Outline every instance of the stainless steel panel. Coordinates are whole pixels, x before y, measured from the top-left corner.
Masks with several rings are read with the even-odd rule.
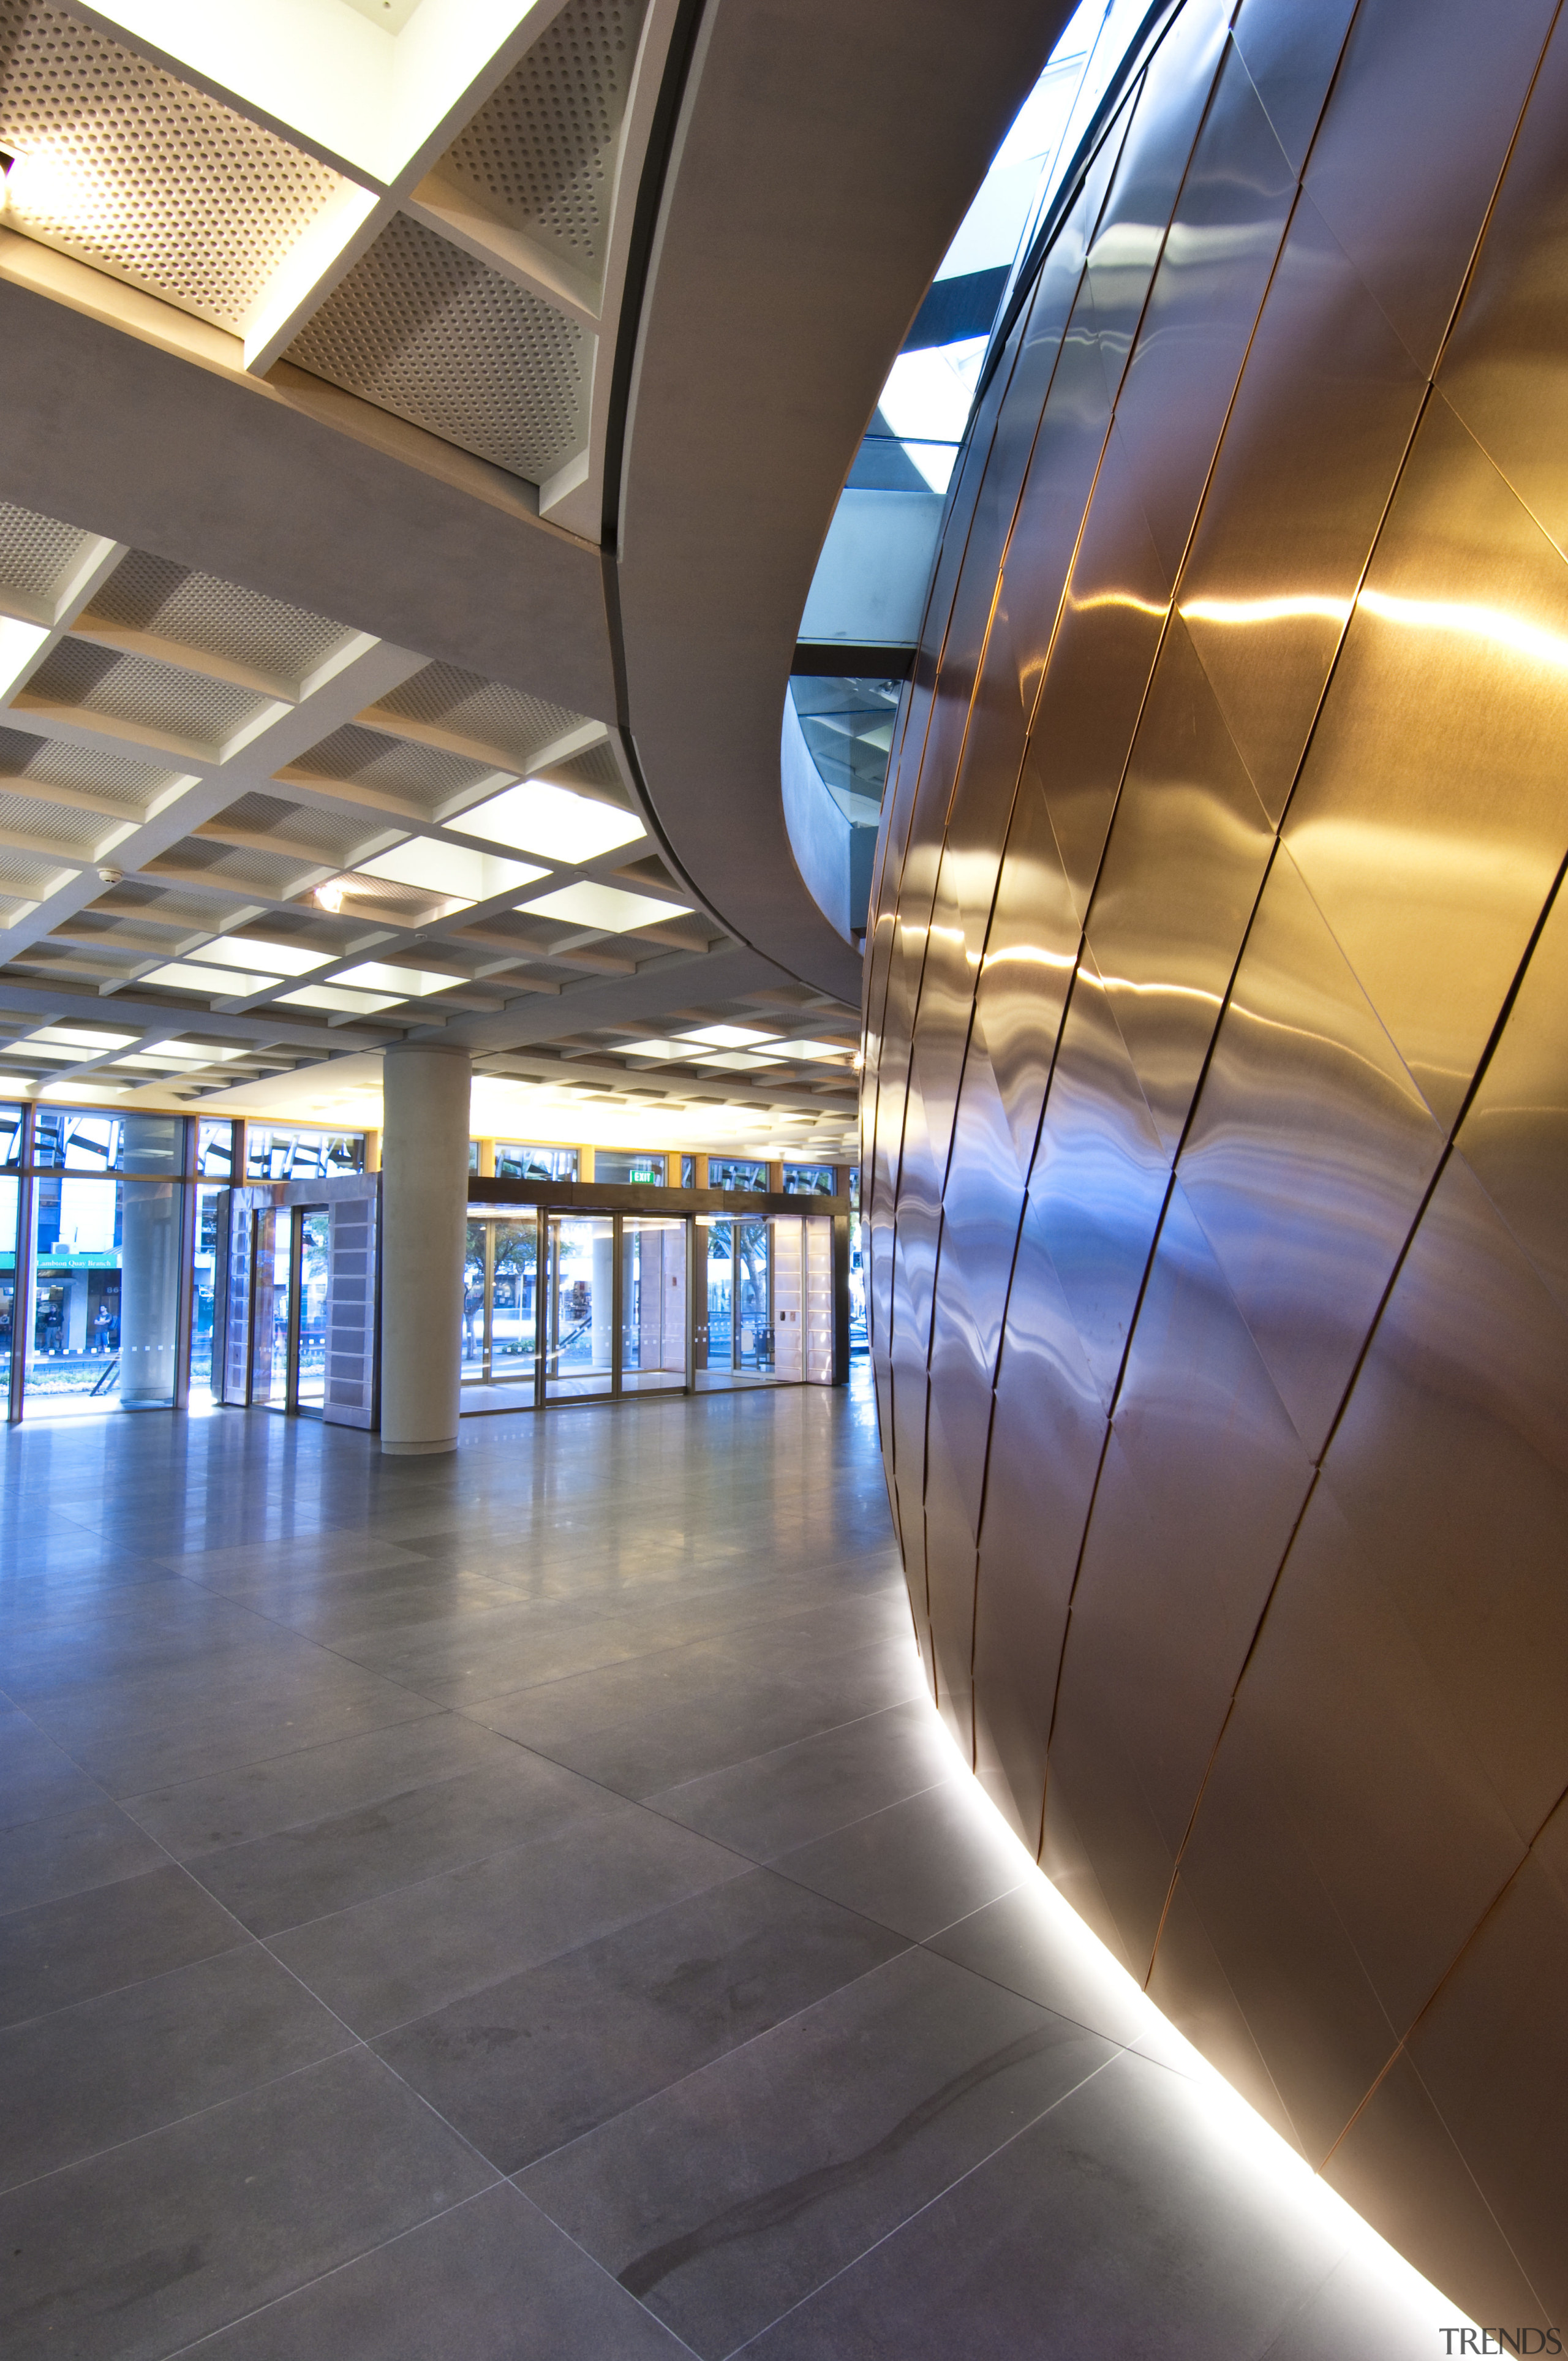
[[[1320,2167],[1397,2048],[1398,2037],[1368,1981],[1344,1926],[1282,1798],[1271,1759],[1271,1734],[1265,1705],[1245,1683],[1223,1734],[1181,1862],[1180,1880],[1210,1936],[1219,1971],[1269,2064],[1271,2079],[1310,2162]],[[1163,1929],[1150,1989],[1165,2008],[1170,1988],[1161,1969],[1167,1933]]]
[[[1508,1021],[1456,1137],[1459,1149],[1561,1309],[1568,1313],[1568,900],[1560,891],[1541,931]]]
[[[1410,2061],[1497,2219],[1508,2221],[1511,2245],[1550,2321],[1568,2317],[1568,2257],[1562,2229],[1568,2213],[1568,2169],[1556,2130],[1568,2092],[1568,2034],[1560,2000],[1568,1976],[1568,1900],[1563,1881],[1568,1863],[1564,1811],[1560,1807],[1534,1851],[1502,1894],[1418,2026],[1409,2044]],[[1475,2039],[1476,2026],[1487,2028],[1485,2041]]]
[[[1568,137],[1568,29],[1559,18],[1487,225],[1473,277],[1440,365],[1438,380],[1446,398],[1555,543],[1568,553],[1568,456],[1562,429],[1564,401],[1568,399],[1568,324],[1561,295],[1568,268],[1568,184],[1562,163]]]
[[[1107,397],[1114,401],[1214,76],[1224,50],[1228,6],[1221,0],[1189,0],[1170,26],[1146,74],[1104,209],[1089,247],[1087,271]]]
[[[1309,162],[1305,185],[1421,369],[1430,371],[1453,312],[1555,10],[1557,0],[1520,0],[1479,20],[1469,0],[1363,0],[1351,28],[1340,71]]]
[[[1395,2063],[1324,2168],[1324,2178],[1367,2222],[1439,2286],[1465,2290],[1462,2301],[1475,2318],[1510,2324],[1540,2322],[1541,2303],[1410,2061],[1403,2057]]]
[[[970,1057],[978,1051],[988,1059],[1006,1120],[999,1149],[1011,1152],[1020,1180],[1026,1175],[1033,1159],[1046,1090],[1080,941],[1080,929],[1042,794],[1030,768],[1026,767],[1014,807],[974,994]]]
[[[1180,1180],[1309,1455],[1320,1455],[1443,1146],[1442,1137],[1284,849],[1272,864],[1179,1165]]]
[[[1232,35],[1284,150],[1297,172],[1302,170],[1356,0],[1317,0],[1312,8],[1301,8],[1299,0],[1244,0]]]
[[[1307,2146],[1268,2068],[1264,2053],[1223,1971],[1190,1885],[1180,1877],[1175,1884],[1161,1925],[1157,1948],[1147,1978],[1147,1991],[1157,2006],[1197,2046],[1285,2141],[1303,2155]]]
[[[1299,199],[1245,366],[1182,580],[1179,606],[1247,769],[1271,818],[1282,813],[1361,577],[1424,394],[1426,383],[1310,200]]]
[[[1139,494],[1170,587],[1175,581],[1294,197],[1297,181],[1236,52],[1228,50],[1180,192],[1116,409],[1118,434],[1124,437]]]
[[[1181,622],[1172,620],[1157,664],[1088,921],[1087,933],[1117,1022],[1162,1138],[1175,1153],[1273,844],[1273,834]]]
[[[1113,1016],[1102,980],[1087,952],[1080,965],[1063,1031],[1029,1192],[1088,1366],[1107,1413],[1111,1405],[1168,1185],[1169,1163]]]
[[[1088,291],[1081,289],[1063,341],[1022,496],[1001,590],[1006,600],[1015,656],[1017,699],[1026,717],[1032,712],[1049,653],[1059,605],[1111,420]]]
[[[1118,1668],[1107,1664],[1103,1616],[1091,1616],[1086,1647],[1080,1604],[1091,1551],[1102,1567],[1109,1560],[1153,1567],[1158,1562],[1162,1537],[1113,1430],[1100,1474],[1080,1578],[1064,1644],[1061,1674],[1048,1753],[1044,1832],[1047,1854],[1063,1843],[1058,1829],[1064,1812],[1098,1880],[1122,1949],[1141,1982],[1147,1974],[1176,1863],[1176,1850],[1161,1825],[1157,1794],[1151,1792],[1135,1751],[1135,1718],[1146,1703],[1143,1685],[1124,1686]],[[1146,1622],[1151,1609],[1146,1598],[1139,1610]]]
[[[1045,798],[1080,920],[1086,917],[1144,697],[1168,610],[1168,589],[1119,434],[1113,432],[1104,449],[1039,698],[1025,768]]]
[[[1263,1610],[1312,1477],[1310,1468],[1179,1186],[1171,1194],[1130,1352],[1107,1460],[1095,1498],[1074,1599],[1050,1748],[1051,1779],[1061,1764],[1079,1824],[1109,1854],[1144,1861],[1147,1824],[1157,1830],[1169,1868],[1176,1861]],[[1153,1948],[1166,1886],[1145,1885],[1135,1928],[1109,1884],[1130,1949]],[[1074,1791],[1093,1785],[1093,1804]]]
[[[934,1391],[930,1450],[940,1434],[947,1455],[948,1480],[961,1504],[971,1537],[979,1532],[992,1387],[1001,1345],[1002,1324],[1024,1200],[1024,1184],[1012,1158],[1005,1113],[983,1049],[971,1043],[959,1107],[952,1169],[944,1200],[940,1257],[936,1279],[930,1363]]]
[[[1431,397],[1369,570],[1282,834],[1329,924],[1440,1122],[1453,1120],[1568,843],[1568,781],[1560,754],[1568,724],[1568,567],[1439,396]]]
[[[1032,1851],[1038,1845],[1046,1774],[1046,1752],[1069,1595],[1102,1446],[1103,1409],[1044,1237],[1041,1207],[1029,1202],[1019,1236],[995,1390],[996,1402],[981,1528],[973,1664],[979,1768]]]
[[[1125,107],[1071,240],[989,389],[957,486],[889,803],[867,1003],[866,1135],[878,1408],[927,1675],[978,1773],[1071,1903],[1290,2138],[1473,2312],[1541,2317],[1507,2242],[1557,2300],[1563,2190],[1516,2165],[1529,2106],[1552,2104],[1567,1864],[1530,1840],[1568,1783],[1568,920],[1552,917],[1519,974],[1568,843],[1568,594],[1559,256],[1568,258],[1568,46],[1541,76],[1434,394],[1425,385],[1504,162],[1549,13],[1542,0],[1485,19],[1454,0],[1362,0],[1337,66],[1350,1],[1243,0],[1229,52],[1220,5],[1189,0]],[[1265,293],[1271,246],[1302,159],[1309,177]],[[1172,620],[1168,588],[1203,487]],[[1011,1231],[1038,1117],[1017,1250]]]
[[[1324,1466],[1365,1557],[1379,1569],[1455,1723],[1522,1840],[1528,1840],[1568,1785],[1568,1587],[1563,1580],[1563,1534],[1568,1529],[1568,1324],[1460,1159],[1447,1164],[1388,1301]]]
[[[1394,2037],[1403,2038],[1464,1941],[1526,1850],[1486,1778],[1484,1765],[1407,1625],[1376,1551],[1363,1546],[1326,1482],[1317,1483],[1242,1683],[1236,1708],[1253,1767],[1319,1879]],[[1317,2137],[1337,2136],[1336,2113],[1365,2095],[1355,2083],[1384,2038],[1353,1988],[1342,1982],[1308,1993],[1305,1961],[1293,1977],[1266,1968],[1257,1973],[1317,2017],[1317,2032],[1344,2061],[1339,2077],[1321,2080]],[[1208,1806],[1204,1798],[1191,1842],[1198,1851]],[[1277,1939],[1259,1925],[1255,1938],[1265,1953]]]

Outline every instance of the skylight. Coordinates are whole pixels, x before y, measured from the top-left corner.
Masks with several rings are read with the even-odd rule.
[[[458,974],[416,971],[391,964],[367,962],[341,971],[334,983],[396,993],[400,997],[417,997],[457,987],[468,980]]]
[[[550,873],[536,864],[514,861],[419,837],[356,865],[354,874],[378,878],[476,904],[513,891]]]
[[[683,1037],[687,1041],[725,1049],[739,1049],[776,1040],[776,1033],[769,1030],[722,1023],[694,1029]]]
[[[283,943],[269,939],[218,937],[200,947],[200,961],[254,971],[268,968],[276,978],[303,973],[327,963],[333,954],[295,944]]]
[[[528,780],[455,815],[453,823],[462,833],[537,854],[543,858],[581,865],[644,837],[642,822],[630,812],[541,780]]]
[[[236,969],[182,961],[166,963],[145,973],[138,981],[162,987],[203,993],[214,997],[243,997],[269,989],[280,980],[278,974]]]
[[[607,932],[620,932],[689,913],[691,906],[665,901],[584,880],[520,906],[529,915],[563,920],[582,928]]]

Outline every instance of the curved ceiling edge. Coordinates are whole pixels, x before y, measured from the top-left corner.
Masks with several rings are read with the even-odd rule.
[[[628,726],[660,830],[703,899],[745,940],[804,981],[858,1003],[861,961],[819,913],[795,867],[784,825],[778,773],[780,718],[800,615],[838,493],[892,358],[973,191],[1070,9],[1001,0],[979,19],[951,0],[869,0],[850,15],[815,0],[777,14],[717,0],[700,27],[649,268],[626,425],[616,581]]]

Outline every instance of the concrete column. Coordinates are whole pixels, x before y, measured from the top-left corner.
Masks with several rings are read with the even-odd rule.
[[[470,1061],[467,1051],[443,1044],[405,1042],[389,1048],[383,1060],[382,1203],[381,1450],[396,1456],[450,1452],[457,1448],[469,1138]]]
[[[176,1353],[179,1232],[176,1216],[178,1190],[173,1182],[132,1180],[122,1184],[119,1399],[124,1410],[168,1406],[173,1401]]]

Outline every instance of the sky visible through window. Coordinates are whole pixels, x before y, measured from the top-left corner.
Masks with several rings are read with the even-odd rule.
[[[1146,8],[1146,0],[1082,0],[1003,140],[936,276],[937,282],[1013,270]],[[899,440],[916,470],[934,492],[947,490],[990,336],[983,333],[900,354],[880,397],[880,424]]]

